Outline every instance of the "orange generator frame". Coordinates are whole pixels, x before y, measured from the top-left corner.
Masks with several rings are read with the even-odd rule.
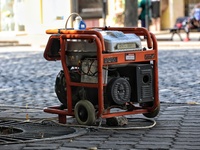
[[[65,85],[66,91],[65,95],[66,107],[62,108],[59,106],[52,106],[44,108],[44,112],[55,114],[58,114],[58,118],[60,123],[67,123],[67,116],[75,116],[79,124],[88,125],[94,124],[95,120],[99,118],[110,118],[120,116],[138,114],[142,114],[148,118],[152,118],[156,117],[159,112],[160,108],[158,82],[158,52],[157,41],[154,35],[144,28],[139,28],[135,27],[131,28],[104,27],[95,27],[93,28],[87,28],[83,30],[51,29],[46,31],[47,34],[51,34],[50,36],[44,52],[44,58],[49,61],[60,60],[63,68],[64,76],[66,84]],[[105,107],[105,103],[107,103],[105,97],[105,89],[107,85],[103,80],[104,75],[103,70],[106,66],[118,66],[123,65],[126,66],[135,64],[151,64],[153,74],[151,79],[146,80],[151,80],[152,84],[152,89],[153,93],[150,102],[134,102],[130,101],[124,103],[122,107],[121,106],[111,105],[109,107]],[[95,42],[97,51],[96,50],[97,70],[97,83],[93,83],[79,82],[73,81],[70,76],[70,68],[67,59],[68,52],[67,45],[69,40],[85,40]],[[110,53],[106,51],[104,39],[102,35],[99,31],[120,31],[125,34],[129,33],[133,33],[139,37],[144,37],[144,44],[147,46],[140,50],[135,50],[114,52]],[[77,87],[86,88],[96,89],[98,97],[97,100],[97,104],[93,105],[89,100],[83,100],[81,99],[74,104],[73,99],[73,87]],[[120,111],[111,111],[111,109],[116,107],[119,108],[127,108],[125,109],[120,109]],[[128,74],[131,74],[131,70],[126,70],[122,72],[128,72]],[[145,82],[143,76],[140,82]],[[131,93],[138,92],[131,89]],[[79,66],[72,66],[75,68],[79,68]],[[127,59],[129,57],[132,59]]]

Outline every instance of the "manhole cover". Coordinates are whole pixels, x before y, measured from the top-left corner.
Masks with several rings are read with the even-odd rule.
[[[88,131],[85,129],[75,128],[63,126],[57,124],[41,123],[24,122],[12,120],[0,120],[0,143],[1,145],[5,144],[14,143],[22,143],[35,141],[48,140],[59,139],[70,138],[85,134]]]

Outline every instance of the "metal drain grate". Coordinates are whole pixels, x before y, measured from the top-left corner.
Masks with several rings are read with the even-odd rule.
[[[71,128],[72,127],[67,127],[61,126],[57,124],[41,123],[23,122],[12,120],[0,120],[0,145],[12,143],[22,143],[36,141],[46,140],[50,140],[55,138],[58,139],[69,138],[73,137],[87,133],[87,130]]]

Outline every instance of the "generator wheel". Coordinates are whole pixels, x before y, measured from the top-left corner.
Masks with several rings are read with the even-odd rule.
[[[96,119],[95,114],[95,109],[93,105],[90,101],[86,100],[80,100],[80,101],[76,103],[74,111],[75,117],[78,123],[82,125],[92,125],[94,124]]]
[[[63,109],[64,108],[67,108],[66,93],[66,81],[64,76],[64,72],[62,69],[58,74],[56,78],[55,85],[55,92],[59,100],[62,104]]]
[[[153,111],[149,113],[144,113],[143,115],[148,118],[153,118],[157,116],[160,110],[160,105],[158,105],[158,107]]]

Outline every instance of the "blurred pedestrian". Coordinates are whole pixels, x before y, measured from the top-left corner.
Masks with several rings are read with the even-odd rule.
[[[185,28],[186,33],[186,37],[184,41],[188,41],[190,40],[189,35],[190,29],[199,28],[200,28],[200,3],[199,3],[195,5],[191,12],[191,17],[189,17],[187,24]]]
[[[151,4],[151,0],[138,0],[138,17],[139,15],[138,19],[141,20],[141,26],[147,28],[147,30],[151,21],[151,15],[150,10]]]
[[[151,4],[152,16],[152,24],[153,26],[155,31],[160,31],[160,0],[151,0]]]

